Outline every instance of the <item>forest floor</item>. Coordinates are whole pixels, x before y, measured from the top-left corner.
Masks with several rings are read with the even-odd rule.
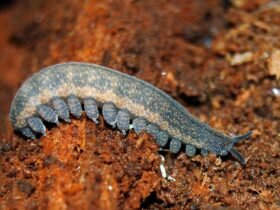
[[[170,1],[101,0],[85,1],[56,1],[29,0],[25,1],[8,1],[0,6],[0,164],[0,209],[93,209],[201,209],[280,209],[280,27],[280,2],[265,0],[234,0],[230,1],[210,0],[206,2],[202,0]],[[144,132],[137,136],[132,130],[124,137],[121,132],[106,125],[101,118],[101,124],[96,125],[85,117],[48,130],[47,136],[33,141],[23,139],[14,132],[9,121],[9,110],[13,97],[23,81],[42,68],[50,65],[69,61],[80,61],[104,65],[135,76],[157,86],[178,101],[200,120],[230,135],[243,134],[250,130],[254,131],[252,137],[237,144],[236,148],[246,157],[247,164],[243,167],[231,156],[221,158],[213,154],[203,157],[199,154],[190,159],[182,152],[174,156],[167,151],[159,154],[157,145],[152,137]],[[160,169],[161,163],[165,166],[167,173],[172,179],[163,178]]]

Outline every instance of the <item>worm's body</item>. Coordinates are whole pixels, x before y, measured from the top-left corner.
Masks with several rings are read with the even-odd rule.
[[[69,113],[78,118],[81,117],[82,103],[88,116],[97,123],[98,113],[97,104],[101,104],[103,108],[102,112],[106,121],[113,126],[117,125],[124,134],[128,129],[129,123],[131,119],[135,131],[139,132],[142,128],[148,131],[158,125],[159,129],[152,132],[161,146],[165,146],[170,138],[172,143],[169,147],[176,153],[182,145],[178,141],[187,146],[186,153],[193,154],[193,147],[199,149],[211,152],[221,156],[225,155],[229,152],[237,158],[243,163],[246,163],[242,156],[233,148],[233,144],[240,140],[248,137],[250,132],[242,136],[230,137],[215,130],[194,117],[181,105],[165,93],[148,83],[131,76],[116,71],[108,68],[92,64],[80,63],[66,63],[48,67],[35,74],[23,84],[17,93],[13,101],[10,112],[10,118],[14,128],[21,131],[25,135],[31,138],[33,137],[27,129],[31,128],[32,132],[46,134],[41,124],[37,119],[40,117],[45,121],[49,119],[58,124],[57,119],[52,109],[60,119],[69,122]],[[46,106],[51,108],[51,111],[43,107],[41,106]]]

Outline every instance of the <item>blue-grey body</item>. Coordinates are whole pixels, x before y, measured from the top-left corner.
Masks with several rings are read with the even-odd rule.
[[[92,64],[80,63],[66,63],[48,67],[35,74],[23,84],[17,93],[14,99],[11,107],[10,116],[11,121],[15,129],[24,130],[29,136],[29,139],[32,135],[25,128],[30,128],[35,132],[37,132],[35,125],[30,126],[27,122],[31,119],[38,117],[37,108],[41,105],[47,105],[53,108],[59,118],[70,123],[69,110],[72,115],[80,116],[81,109],[79,101],[83,102],[87,98],[92,98],[102,105],[102,113],[106,122],[114,127],[116,125],[125,133],[129,127],[127,123],[140,117],[148,121],[147,132],[151,133],[157,140],[160,146],[164,147],[168,142],[169,139],[175,139],[169,147],[174,151],[179,151],[180,145],[177,140],[186,146],[186,151],[187,155],[192,156],[196,149],[200,149],[204,155],[209,151],[221,156],[225,155],[229,152],[242,163],[245,164],[244,158],[232,147],[235,143],[250,136],[250,131],[246,135],[231,137],[223,134],[210,127],[206,124],[201,122],[190,114],[185,108],[165,93],[148,83],[133,77],[102,66]],[[97,107],[88,106],[86,113],[96,114]],[[146,127],[145,122],[136,120],[132,125]],[[38,120],[31,120],[34,124],[41,126]],[[39,133],[44,133],[43,128],[39,127]],[[140,132],[141,128],[135,127],[135,131]],[[127,113],[118,111],[126,109]],[[68,102],[68,107],[64,100]]]
[[[147,120],[145,118],[141,117],[138,117],[134,119],[132,123],[132,125],[136,133],[139,134],[142,130],[146,130],[147,128]]]
[[[117,125],[119,130],[120,129],[123,132],[124,136],[129,128],[130,122],[130,113],[125,109],[120,109],[117,114],[116,119]]]
[[[59,123],[58,116],[54,110],[48,106],[44,105],[40,105],[39,107],[38,105],[37,111],[41,118],[47,122],[51,123],[55,123],[57,126]]]
[[[74,117],[79,118],[81,117],[83,111],[82,108],[81,104],[78,98],[74,95],[71,95],[67,97],[67,101],[68,107],[70,112]]]
[[[98,119],[99,115],[98,106],[96,100],[91,97],[89,97],[84,99],[84,108],[86,113],[89,118],[97,124],[99,123]]]
[[[56,96],[54,96],[52,100],[52,105],[59,118],[67,122],[70,122],[70,119],[69,110],[65,102],[60,98]]]
[[[181,147],[182,143],[179,139],[175,138],[173,138],[170,142],[170,148],[169,146],[170,152],[174,153],[178,153]]]

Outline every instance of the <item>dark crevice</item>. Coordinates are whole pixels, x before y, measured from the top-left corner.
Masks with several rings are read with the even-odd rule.
[[[142,203],[140,209],[150,209],[149,207],[153,204],[158,203],[162,203],[162,201],[157,198],[156,192],[152,192]]]
[[[17,0],[1,0],[0,3],[0,10],[5,9],[8,7],[12,6],[16,1]]]
[[[208,99],[204,99],[204,97],[198,96],[188,96],[184,94],[180,94],[177,96],[187,104],[187,105],[196,107],[204,105],[206,102],[207,104]]]

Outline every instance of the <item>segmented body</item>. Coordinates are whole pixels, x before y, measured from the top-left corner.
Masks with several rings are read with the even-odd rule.
[[[218,155],[225,155],[229,152],[237,158],[243,163],[246,163],[242,156],[232,147],[234,143],[249,136],[250,132],[242,136],[230,137],[219,132],[201,122],[190,114],[186,109],[164,92],[149,84],[136,78],[99,65],[80,63],[67,63],[51,66],[42,70],[34,75],[24,83],[17,93],[13,101],[10,112],[10,119],[15,129],[19,130],[26,136],[34,139],[37,132],[45,135],[46,131],[43,121],[59,124],[57,118],[70,123],[70,114],[77,118],[81,116],[83,108],[90,119],[97,123],[99,114],[98,107],[102,109],[102,113],[106,122],[114,127],[116,126],[125,134],[131,125],[135,129],[136,133],[146,130],[156,138],[158,144],[162,147],[167,146],[170,139],[169,150],[175,153],[179,151],[182,144],[186,145],[185,150],[187,155],[194,156],[196,149],[200,149],[203,153],[212,152]]]

